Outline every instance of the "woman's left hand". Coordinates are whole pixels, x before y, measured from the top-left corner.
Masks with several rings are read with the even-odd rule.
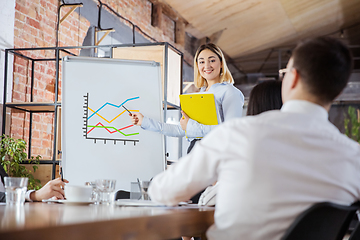
[[[183,130],[186,131],[187,124],[189,120],[189,118],[187,114],[185,112],[181,111],[182,115],[181,119],[180,120],[180,124]]]

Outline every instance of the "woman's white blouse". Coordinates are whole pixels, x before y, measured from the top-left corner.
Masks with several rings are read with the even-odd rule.
[[[219,121],[221,123],[230,119],[241,117],[244,103],[244,96],[240,90],[236,88],[231,84],[227,83],[216,83],[210,87],[207,93],[213,93],[215,98],[215,102]],[[144,116],[141,126],[144,130],[148,130],[161,133],[167,136],[176,137],[182,137],[186,136],[189,142],[196,138],[201,138],[203,137],[218,125],[203,125],[192,119],[189,119],[187,126],[186,132],[181,128],[180,124],[173,124],[163,123]],[[200,92],[205,92],[206,87],[200,88]]]

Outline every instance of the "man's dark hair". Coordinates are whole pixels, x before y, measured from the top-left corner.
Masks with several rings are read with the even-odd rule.
[[[341,41],[328,37],[319,37],[317,38],[304,40],[297,45],[292,54],[293,62],[293,66],[299,73],[302,81],[305,85],[310,93],[317,97],[321,103],[328,103],[334,100],[341,92],[345,88],[352,70],[352,56],[349,50]]]
[[[247,115],[256,115],[261,113],[265,111],[279,109],[282,107],[281,88],[282,82],[280,81],[271,80],[260,83],[254,87],[250,93],[249,101],[247,111]]]

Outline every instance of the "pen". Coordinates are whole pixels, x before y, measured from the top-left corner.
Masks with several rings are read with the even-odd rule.
[[[132,114],[123,104],[122,106],[125,110],[129,112],[130,116],[132,116]]]
[[[60,174],[62,182],[64,180],[63,177],[63,173],[62,164],[63,163],[59,162]]]
[[[59,156],[60,158],[59,165],[59,169],[62,182],[64,179],[63,180],[63,175],[62,160],[62,151],[60,150],[58,150],[58,154],[61,156]]]

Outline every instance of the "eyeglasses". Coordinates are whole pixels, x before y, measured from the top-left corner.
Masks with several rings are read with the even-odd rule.
[[[279,80],[282,80],[284,77],[285,73],[289,72],[288,71],[288,69],[286,68],[282,69],[281,69],[277,72],[279,72]]]
[[[280,69],[279,72],[279,74],[283,74],[287,72],[288,71],[287,68],[283,68],[285,69]]]

